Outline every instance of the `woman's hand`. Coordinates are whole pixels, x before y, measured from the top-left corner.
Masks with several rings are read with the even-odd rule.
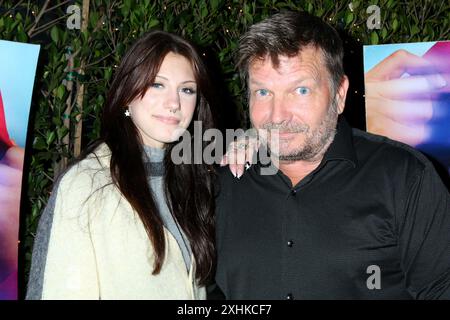
[[[253,163],[253,156],[257,151],[259,147],[258,139],[253,137],[244,136],[229,144],[227,151],[223,157],[220,165],[224,166],[228,165],[230,170],[234,177],[238,179],[244,174],[245,170],[248,170]]]

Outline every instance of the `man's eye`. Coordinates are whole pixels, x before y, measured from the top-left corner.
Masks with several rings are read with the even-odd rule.
[[[310,93],[310,89],[306,87],[300,87],[296,89],[296,92],[301,95],[306,95]]]
[[[153,88],[157,88],[157,89],[165,87],[162,85],[164,84],[158,83],[154,83],[150,86]]]
[[[255,90],[257,91],[255,92],[257,96],[264,97],[269,95],[269,91],[266,89],[257,89],[259,90]]]
[[[196,90],[192,88],[183,88],[180,90],[184,93],[191,95],[196,94]]]

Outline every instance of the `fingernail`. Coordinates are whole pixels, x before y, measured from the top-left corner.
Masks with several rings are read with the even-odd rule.
[[[434,88],[439,89],[445,87],[447,85],[447,81],[439,74],[437,74],[431,77],[432,81],[432,84]]]

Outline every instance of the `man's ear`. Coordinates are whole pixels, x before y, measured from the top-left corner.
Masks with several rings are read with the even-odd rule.
[[[337,102],[337,106],[338,114],[340,114],[344,111],[346,98],[347,93],[349,85],[349,81],[347,76],[345,74],[342,78],[341,82],[338,89],[336,93],[335,100]]]

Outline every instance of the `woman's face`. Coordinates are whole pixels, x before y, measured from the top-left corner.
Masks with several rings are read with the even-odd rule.
[[[144,144],[152,147],[163,148],[164,144],[176,141],[189,125],[192,119],[197,99],[197,87],[191,63],[183,56],[170,52],[165,57],[153,83],[142,98],[138,97],[129,104],[129,110],[131,115],[131,119],[138,129]]]

